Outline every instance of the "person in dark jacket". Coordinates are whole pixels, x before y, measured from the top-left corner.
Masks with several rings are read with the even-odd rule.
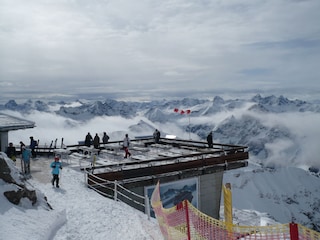
[[[155,143],[159,143],[161,133],[160,135],[160,130],[159,132],[156,128],[153,134],[153,138],[154,136]]]
[[[33,159],[34,157],[35,159],[36,155],[35,149],[37,145],[38,145],[36,140],[34,140],[34,139],[31,135],[30,140],[30,146],[29,146],[31,150],[32,156]]]
[[[95,149],[99,149],[100,142],[100,138],[97,133],[96,134],[93,140],[93,144]]]
[[[8,147],[7,148],[6,153],[9,158],[12,159],[12,160],[15,164],[16,160],[16,148],[14,147],[12,142],[10,142]]]
[[[53,187],[56,182],[56,187],[59,188],[59,179],[60,169],[62,169],[62,164],[63,163],[59,162],[59,158],[60,157],[56,156],[55,155],[54,162],[51,163],[50,166],[52,169],[52,173],[53,177],[51,181]]]
[[[130,137],[129,139],[128,134],[125,134],[125,137],[123,141],[123,146],[125,153],[124,159],[125,158],[129,157],[127,156],[129,156],[130,158],[131,154],[129,151],[130,141]]]
[[[108,143],[109,137],[105,131],[103,134],[103,136],[102,140],[104,144]]]
[[[20,147],[21,161],[21,171],[23,174],[24,170],[24,162],[22,156],[23,148],[25,148],[25,144],[21,141],[20,142]]]
[[[93,139],[89,131],[85,138],[85,145],[88,147],[90,147],[92,143]]]
[[[21,140],[20,143],[20,153],[22,154],[23,147],[25,147],[25,145]]]
[[[211,148],[213,148],[213,135],[212,131],[208,134],[207,139],[208,147]]]

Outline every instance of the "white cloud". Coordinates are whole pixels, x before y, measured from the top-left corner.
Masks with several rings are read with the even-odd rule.
[[[115,131],[115,134],[109,136],[111,137],[110,141],[120,141],[125,136],[121,132],[127,132],[129,126],[138,123],[139,119],[136,118],[132,119],[127,119],[120,117],[97,117],[85,122],[81,120],[77,121],[69,119],[51,113],[35,112],[27,116],[28,120],[36,122],[36,128],[23,130],[13,131],[9,133],[10,141],[17,143],[22,140],[25,143],[29,144],[29,136],[34,136],[35,139],[39,140],[41,145],[44,144],[50,145],[52,140],[58,139],[58,144],[60,144],[63,137],[64,139],[64,143],[68,145],[76,144],[80,141],[84,141],[85,137],[89,131],[93,137],[97,132],[100,138],[105,130],[108,134]],[[16,113],[10,115],[15,115],[19,117],[24,117]],[[116,132],[120,132],[119,136]]]

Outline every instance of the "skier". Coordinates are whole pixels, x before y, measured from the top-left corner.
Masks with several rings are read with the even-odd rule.
[[[54,162],[52,162],[50,166],[52,169],[52,173],[53,177],[51,183],[52,181],[52,186],[54,186],[55,181],[56,183],[56,187],[59,188],[59,177],[60,169],[62,169],[62,165],[60,161],[59,163],[59,158],[60,157],[56,156],[55,155]]]
[[[126,134],[124,139],[123,142],[123,146],[125,153],[124,159],[125,158],[129,157],[127,156],[129,156],[130,158],[131,154],[129,151],[130,140],[128,136],[128,134]]]

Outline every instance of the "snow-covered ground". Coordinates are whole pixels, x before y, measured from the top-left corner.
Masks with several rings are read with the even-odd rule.
[[[34,188],[45,195],[53,209],[51,210],[41,201],[36,206],[32,206],[31,202],[26,199],[18,206],[10,203],[2,193],[10,187],[0,179],[0,240],[18,240],[22,239],[43,240],[60,240],[71,239],[84,240],[115,239],[157,240],[163,239],[156,220],[152,218],[149,221],[146,215],[121,202],[116,202],[110,199],[106,198],[87,188],[84,184],[84,175],[78,170],[65,166],[61,174],[60,189],[53,187],[50,182],[51,176],[49,164],[53,159],[42,158],[31,162],[31,172],[32,178],[28,180],[26,185]],[[41,161],[41,164],[36,162]]]
[[[11,188],[0,179],[0,199],[1,203],[0,210],[0,240],[12,239],[16,240],[23,239],[43,240],[86,239],[129,239],[159,240],[163,238],[156,220],[152,218],[148,221],[147,216],[125,204],[106,198],[87,188],[84,183],[84,175],[79,169],[65,163],[61,174],[60,189],[51,186],[51,175],[49,165],[53,158],[43,158],[31,161],[31,172],[32,178],[27,181],[26,185],[37,190],[39,194],[39,204],[32,206],[30,200],[25,200],[18,206],[12,204],[4,197],[3,192]],[[253,164],[249,164],[247,168],[229,171],[224,173],[224,183],[228,182],[232,184],[234,214],[234,223],[245,226],[258,226],[275,225],[281,223],[288,223],[295,219],[297,223],[310,222],[306,214],[312,210],[312,206],[306,198],[312,200],[319,199],[320,182],[318,177],[311,175],[302,169],[290,167],[273,170],[264,170]],[[40,199],[44,195],[54,210],[50,210],[44,201]],[[14,175],[18,177],[19,164],[14,168],[10,159],[6,158],[16,171]],[[72,161],[78,162],[80,160],[73,156]],[[223,205],[220,212],[223,219]],[[307,213],[301,214],[301,210]],[[305,219],[300,218],[305,215]],[[276,216],[277,221],[273,220]]]

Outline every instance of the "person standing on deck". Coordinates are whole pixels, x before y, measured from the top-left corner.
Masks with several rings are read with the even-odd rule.
[[[31,135],[30,140],[30,147],[32,155],[32,158],[35,158],[36,156],[36,154],[35,149],[38,144],[36,140],[34,140],[34,139]]]
[[[212,131],[208,134],[207,139],[208,147],[211,148],[213,148],[213,135]]]
[[[154,133],[153,134],[153,138],[154,136],[155,143],[159,143],[161,133],[160,135],[160,131],[157,130],[159,129],[155,129]]]
[[[89,131],[85,138],[85,145],[88,147],[90,147],[92,143],[93,139]]]
[[[124,139],[123,142],[123,146],[125,153],[124,159],[125,158],[129,157],[127,156],[129,156],[130,158],[131,154],[129,151],[130,141],[130,137],[129,139],[128,134],[126,134]]]
[[[95,149],[99,149],[100,141],[100,136],[99,138],[98,134],[97,132],[94,138],[93,143]]]
[[[105,131],[103,134],[103,139],[102,137],[103,144],[107,144],[109,140],[109,137]]]

